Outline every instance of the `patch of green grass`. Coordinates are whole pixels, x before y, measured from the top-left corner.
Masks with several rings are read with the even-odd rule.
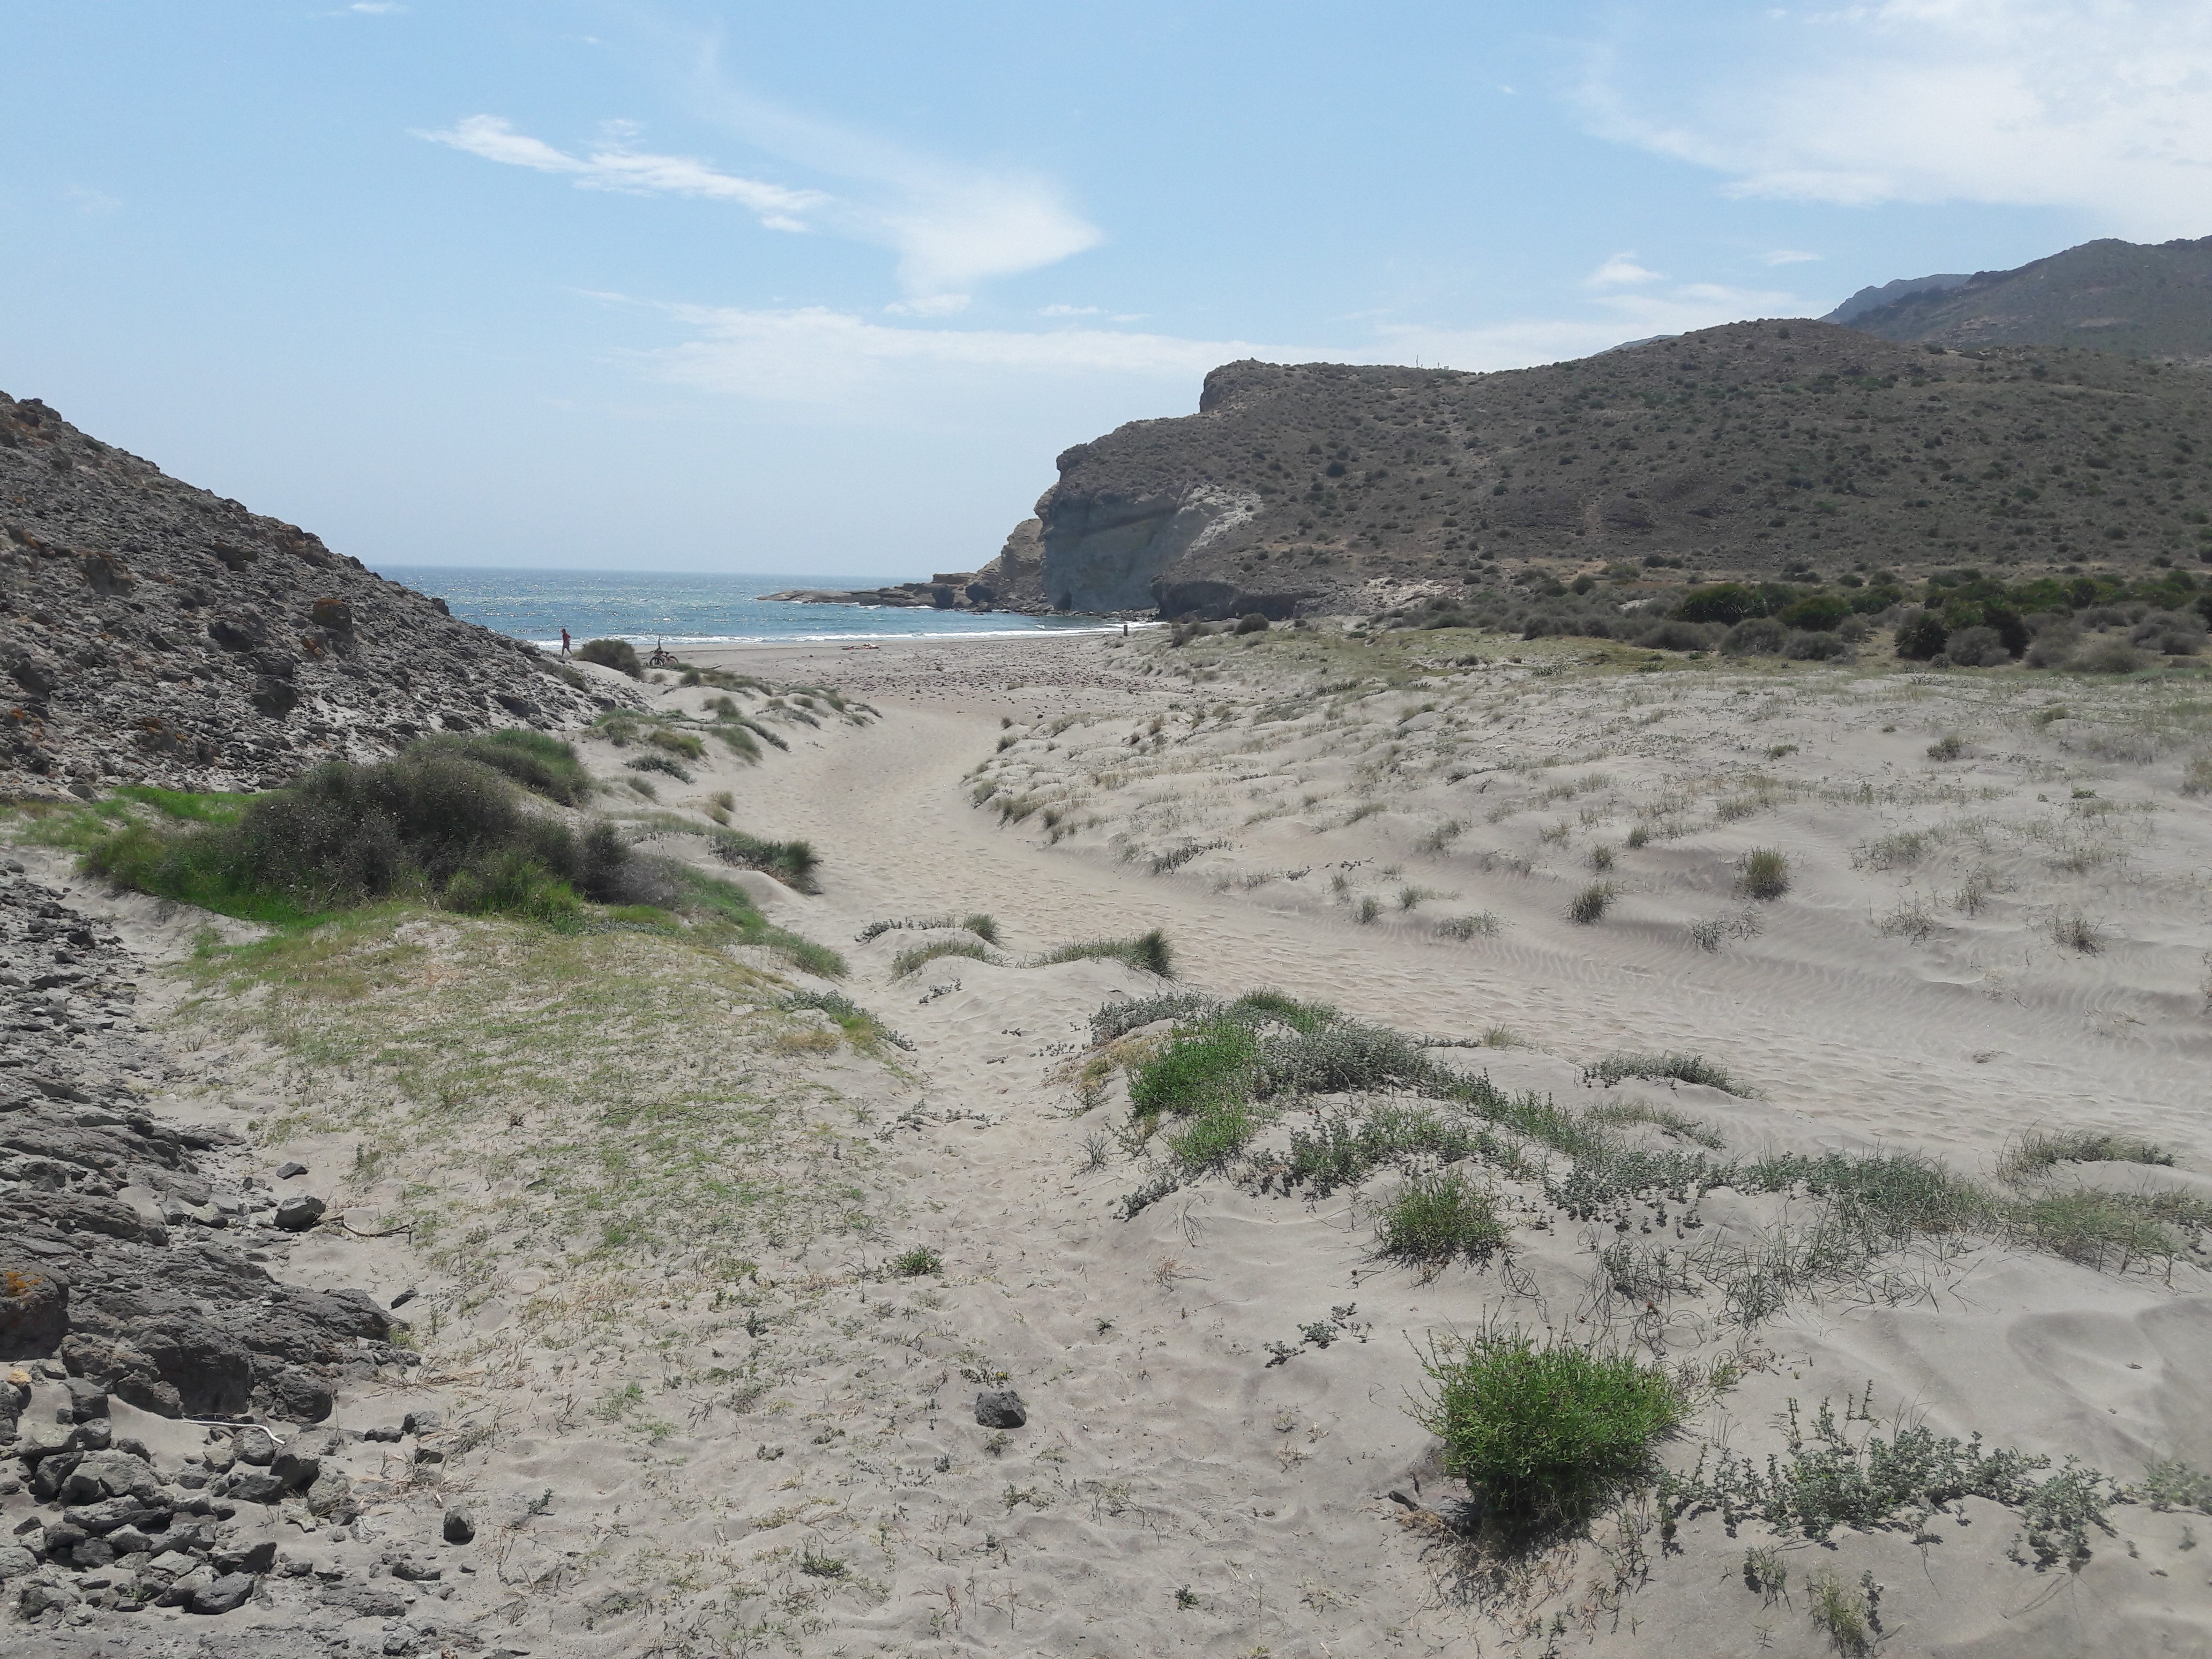
[[[1864,1659],[1874,1652],[1880,1629],[1877,1607],[1879,1590],[1869,1571],[1864,1572],[1859,1583],[1847,1583],[1833,1567],[1822,1567],[1808,1577],[1808,1614],[1814,1626],[1827,1636],[1838,1654],[1847,1659]]]
[[[795,991],[782,998],[778,1006],[787,1011],[815,1010],[827,1014],[835,1020],[854,1046],[865,1052],[873,1052],[879,1043],[887,1043],[903,1051],[913,1051],[913,1042],[840,993],[823,991]],[[841,976],[844,968],[840,957],[836,973],[822,975],[827,977]]]
[[[1705,1060],[1702,1055],[1676,1052],[1660,1054],[1613,1052],[1583,1067],[1583,1082],[1611,1087],[1627,1079],[1674,1079],[1740,1096],[1749,1096],[1749,1090],[1736,1082],[1724,1067]]]
[[[1006,960],[979,941],[939,939],[912,946],[897,953],[892,963],[892,977],[907,978],[931,962],[951,957],[971,959],[1003,966]]]
[[[1141,1118],[1192,1115],[1217,1109],[1242,1107],[1252,1097],[1258,1073],[1259,1041],[1249,1025],[1218,1018],[1178,1031],[1164,1048],[1139,1060],[1129,1072],[1129,1091],[1133,1114]]]
[[[1741,860],[1735,889],[1742,896],[1759,901],[1771,901],[1786,895],[1790,884],[1786,855],[1777,848],[1760,848],[1751,851]]]
[[[817,890],[817,874],[820,867],[819,855],[805,840],[775,841],[720,826],[707,832],[710,848],[717,859],[736,866],[763,871],[798,891],[810,893]]]
[[[564,805],[579,806],[589,800],[596,787],[572,745],[549,734],[522,728],[504,728],[487,733],[447,733],[422,738],[411,747],[414,752],[448,752],[495,769],[526,790]]]
[[[1382,1255],[1417,1267],[1426,1279],[1455,1260],[1465,1259],[1481,1266],[1506,1248],[1510,1231],[1498,1213],[1494,1194],[1470,1182],[1459,1170],[1449,1170],[1407,1181],[1386,1202],[1376,1220],[1376,1248]]]
[[[2053,1132],[2028,1131],[2007,1146],[1996,1166],[1999,1179],[2015,1186],[2045,1176],[2060,1163],[2121,1162],[2171,1167],[2176,1161],[2172,1153],[2155,1143],[2095,1130],[2079,1129]]]
[[[1250,1143],[1258,1127],[1246,1104],[1242,1100],[1216,1100],[1188,1117],[1164,1137],[1168,1151],[1186,1175],[1220,1169]]]
[[[912,1278],[940,1274],[944,1268],[939,1253],[927,1247],[915,1246],[893,1258],[887,1265],[888,1271],[896,1277]]]
[[[2172,1258],[2180,1247],[2160,1218],[2154,1201],[2132,1194],[2081,1189],[2034,1197],[2009,1207],[2006,1216],[2014,1235],[2023,1242],[2068,1259],[2095,1268],[2116,1267],[2122,1272],[2137,1262]]]
[[[1119,960],[1140,971],[1171,980],[1175,975],[1171,947],[1163,931],[1157,929],[1128,939],[1093,939],[1071,942],[1041,954],[1029,965],[1042,966],[1087,959]]]
[[[1437,923],[1435,931],[1438,937],[1466,941],[1480,937],[1494,937],[1499,930],[1499,919],[1494,913],[1480,912],[1473,915],[1443,919]]]
[[[635,771],[659,773],[687,783],[692,781],[691,774],[680,760],[670,754],[656,750],[648,750],[633,757],[624,763],[626,768]]]
[[[1431,1387],[1419,1420],[1442,1440],[1446,1472],[1467,1482],[1483,1519],[1511,1538],[1528,1538],[1578,1525],[1597,1510],[1620,1486],[1649,1471],[1656,1444],[1675,1430],[1684,1403],[1672,1378],[1628,1354],[1601,1352],[1550,1337],[1542,1341],[1492,1325],[1469,1339],[1439,1339],[1424,1363]]]

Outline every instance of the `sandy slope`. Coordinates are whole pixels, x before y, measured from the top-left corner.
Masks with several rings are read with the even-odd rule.
[[[2173,1148],[2178,1166],[2080,1165],[2064,1178],[2206,1187],[2202,952],[2212,828],[2175,787],[2188,720],[2142,693],[2012,682],[1497,665],[1441,671],[1279,635],[1173,654],[1158,637],[730,653],[720,662],[779,682],[834,680],[882,718],[805,726],[751,768],[715,750],[659,805],[685,811],[729,789],[743,827],[811,839],[825,859],[820,894],[744,878],[778,922],[846,951],[845,993],[915,1044],[868,1057],[773,1004],[776,959],[658,970],[638,957],[554,963],[518,932],[421,925],[354,1003],[246,1002],[224,1052],[295,1066],[263,1090],[268,1155],[368,1171],[343,1183],[360,1223],[437,1211],[454,1218],[419,1250],[332,1242],[306,1269],[423,1286],[423,1382],[341,1405],[340,1421],[380,1423],[427,1401],[483,1436],[386,1492],[371,1522],[392,1530],[460,1495],[487,1517],[474,1572],[436,1612],[448,1632],[534,1653],[1823,1653],[1832,1645],[1809,1618],[1812,1574],[1874,1575],[1887,1653],[2169,1654],[2212,1646],[2212,1591],[2185,1513],[2123,1504],[2079,1574],[2012,1561],[2019,1516],[1978,1498],[1928,1527],[1789,1544],[1784,1595],[1747,1588],[1741,1538],[1707,1515],[1665,1543],[1646,1504],[1525,1563],[1474,1553],[1419,1508],[1454,1495],[1408,1408],[1429,1338],[1493,1319],[1640,1344],[1696,1379],[1735,1366],[1668,1456],[1781,1449],[1785,1406],[1868,1397],[1875,1413],[2137,1477],[2154,1457],[2212,1464],[2212,1310],[2196,1267],[2120,1273],[1972,1240],[1939,1240],[1743,1328],[1705,1288],[1637,1307],[1591,1273],[1600,1243],[1691,1249],[1680,1212],[1576,1224],[1506,1175],[1517,1267],[1419,1275],[1376,1260],[1370,1219],[1394,1174],[1314,1203],[1205,1177],[1124,1221],[1117,1201],[1143,1175],[1113,1133],[1127,1117],[1118,1082],[1087,1112],[1069,1084],[1100,1003],[1152,988],[1119,963],[1020,967],[1022,956],[1075,938],[1168,931],[1189,985],[1226,995],[1266,983],[1403,1030],[1493,1043],[1440,1051],[1449,1062],[1577,1104],[1648,1098],[1705,1119],[1737,1151],[1911,1146],[1974,1167],[2037,1122],[2126,1129]],[[975,911],[998,918],[1007,965],[947,957],[894,978],[910,928],[853,943],[867,922]],[[1615,1048],[1701,1051],[1764,1097],[1647,1082],[1586,1090],[1581,1064]],[[864,1224],[803,1213],[726,1234],[721,1186],[757,1179],[767,1206],[842,1191]],[[1730,890],[1740,853],[1785,848],[1792,890],[1755,907]],[[337,1054],[352,1022],[422,1052],[394,1081]],[[1781,1226],[1792,1206],[1716,1193],[1703,1209],[1712,1232]],[[1602,844],[1622,894],[1596,927],[1563,917]],[[995,1443],[969,1407],[1001,1378],[1028,1401],[1029,1425]],[[1705,951],[1687,925],[1751,908],[1761,928]],[[2055,944],[2046,923],[2079,908],[2104,933],[2093,955]],[[1915,862],[1876,868],[1869,845],[1914,827],[1931,834]],[[885,1260],[913,1244],[942,1254],[941,1276],[884,1277]],[[694,1091],[708,1106],[643,1135],[638,1114]],[[1462,941],[1437,936],[1437,919],[1489,914],[1496,929]],[[972,798],[989,781],[1034,807],[1017,819]],[[574,1153],[599,1140],[627,1160],[621,1181]],[[493,1058],[471,1070],[447,1051],[474,1029]],[[1925,893],[1929,930],[1881,930]],[[662,688],[665,705],[700,709],[714,690]],[[624,1244],[589,1218],[617,1213],[644,1231]],[[595,767],[625,781],[620,750],[588,744]],[[1929,743],[1956,730],[1963,757],[1931,763]],[[1158,855],[1218,840],[1160,875]]]

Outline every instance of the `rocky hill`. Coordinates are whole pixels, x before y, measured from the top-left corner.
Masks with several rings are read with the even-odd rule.
[[[2110,238],[2092,241],[2013,270],[1912,279],[1858,293],[1826,319],[1893,341],[1972,347],[1992,345],[2075,346],[2127,356],[2201,362],[2212,362],[2212,237],[2146,246]]]
[[[593,712],[591,683],[519,643],[447,615],[443,603],[378,577],[310,533],[167,477],[158,466],[85,435],[41,402],[0,396],[0,793],[44,795],[137,781],[182,788],[265,787],[286,781],[314,760],[386,755],[425,731],[526,724],[551,728]]]
[[[1207,616],[1349,607],[1376,579],[1499,585],[1523,578],[1683,580],[1692,574],[1807,578],[1881,566],[1903,574],[1961,564],[2142,571],[2155,564],[2212,559],[2212,380],[2202,372],[2066,348],[1959,350],[1895,343],[1816,321],[1741,323],[1545,368],[1485,374],[1400,368],[1232,362],[1209,374],[1197,415],[1131,423],[1059,457],[1060,478],[1008,546],[1042,549],[1036,580],[1051,606]],[[995,564],[980,580],[1012,589]]]

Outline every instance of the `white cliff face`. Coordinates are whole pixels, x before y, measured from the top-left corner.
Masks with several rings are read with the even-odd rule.
[[[1127,498],[1110,492],[1096,495],[1052,493],[1039,505],[1042,517],[1043,580],[1048,599],[1057,609],[1100,611],[1152,608],[1157,602],[1152,583],[1181,561],[1256,515],[1261,502],[1255,494],[1203,482],[1174,492]]]

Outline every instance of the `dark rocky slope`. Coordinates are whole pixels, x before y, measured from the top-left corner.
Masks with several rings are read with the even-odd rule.
[[[1131,423],[1059,457],[1060,480],[1038,502],[1039,580],[1048,605],[1085,611],[1157,607],[1170,616],[1351,608],[1372,578],[1498,585],[1529,574],[1793,576],[1880,565],[1904,573],[1954,566],[2112,568],[2132,574],[2212,554],[2212,381],[2203,373],[2075,350],[1946,351],[1803,321],[1741,323],[1540,368],[1485,374],[1399,368],[1231,363],[1209,374],[1198,415]],[[980,580],[1012,588],[995,566]]]
[[[442,603],[378,577],[305,532],[167,477],[157,466],[88,438],[42,404],[0,396],[0,792],[46,795],[131,781],[181,787],[259,787],[283,782],[314,760],[382,757],[423,732],[523,723],[551,729],[592,714],[593,696],[531,648],[447,615]]]
[[[1893,341],[1971,347],[1994,345],[2072,346],[2127,356],[2200,362],[2212,361],[2212,237],[2145,246],[2109,238],[2086,243],[2015,269],[1917,279],[1856,295],[1826,319]]]

